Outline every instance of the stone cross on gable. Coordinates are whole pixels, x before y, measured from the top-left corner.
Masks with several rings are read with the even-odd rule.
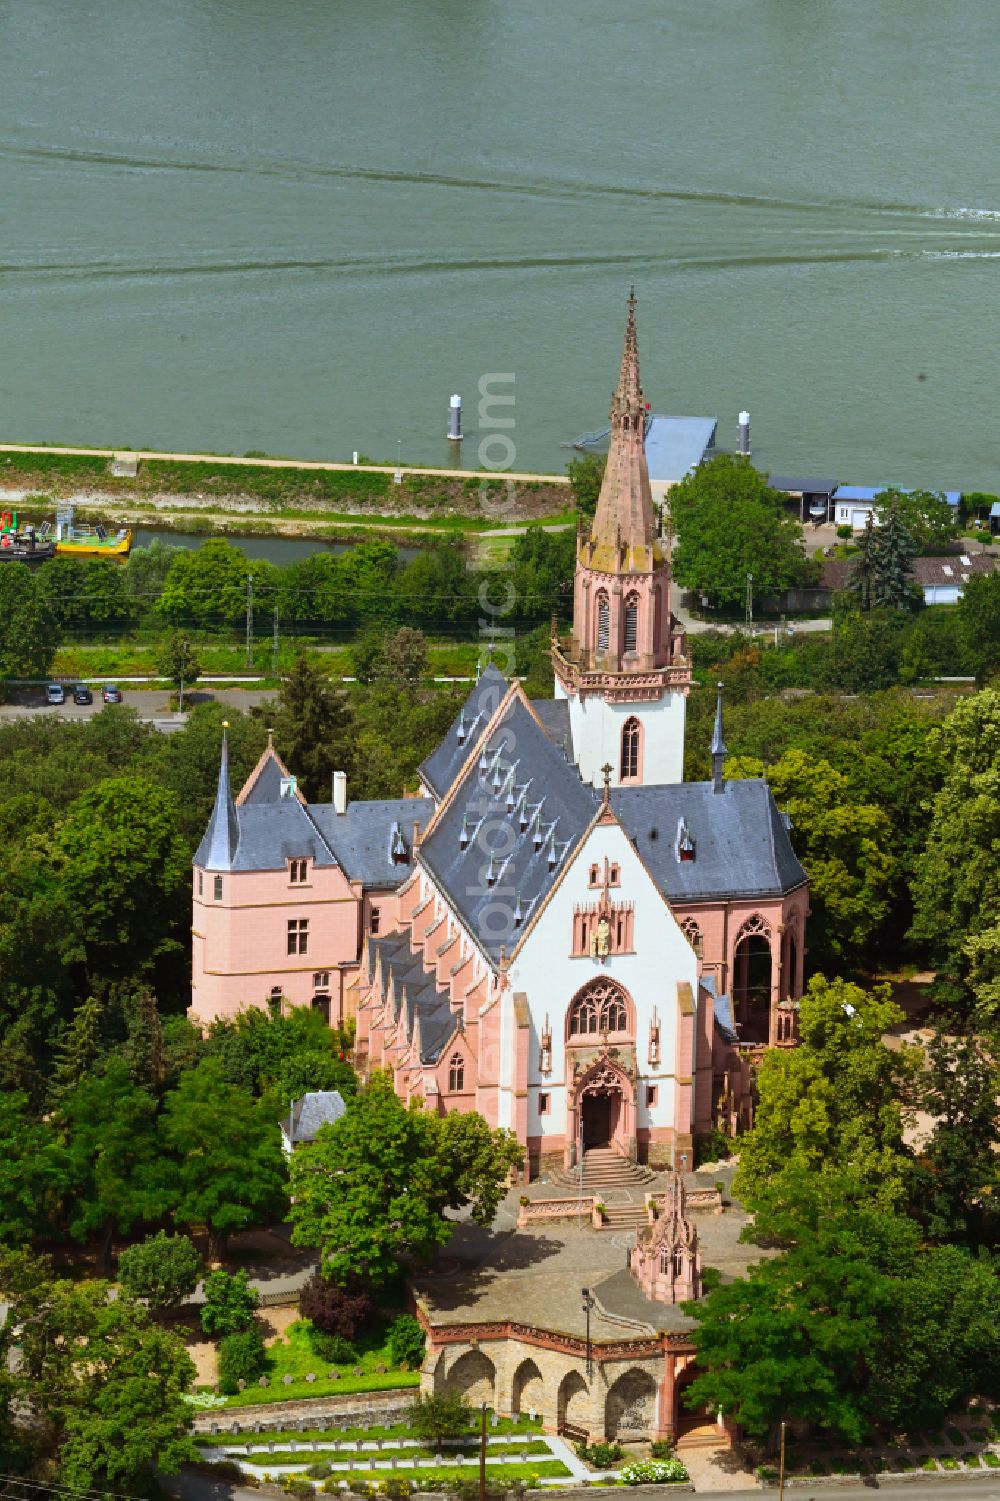
[[[610,763],[606,762],[601,769],[604,778],[603,805],[608,807],[610,794],[610,781],[613,769]]]

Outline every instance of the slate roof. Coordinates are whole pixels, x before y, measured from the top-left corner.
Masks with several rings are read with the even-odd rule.
[[[463,922],[491,959],[499,959],[501,947],[510,951],[563,870],[569,855],[598,810],[599,796],[567,762],[562,750],[547,737],[519,690],[512,695],[489,735],[482,738],[474,759],[420,845],[419,859],[445,891]]]
[[[575,764],[569,702],[564,699],[553,699],[531,700],[532,706],[548,737],[563,750],[567,760]]]
[[[287,1139],[291,1145],[313,1141],[322,1126],[340,1119],[345,1113],[346,1105],[338,1090],[310,1092],[292,1103],[288,1117],[282,1121],[282,1128]]]
[[[221,871],[231,869],[239,838],[239,827],[237,814],[231,791],[228,766],[228,741],[224,731],[220,759],[220,766],[216,797],[211,818],[194,857],[194,863],[206,870]]]
[[[710,782],[612,789],[611,805],[663,893],[670,902],[776,896],[795,888],[807,877],[792,848],[785,819],[776,806],[770,787],[762,780],[729,780],[718,794]],[[677,856],[677,836],[681,820],[695,846],[694,860],[680,861]]]
[[[425,760],[418,769],[422,780],[438,801],[442,800],[471,751],[473,745],[501,703],[508,688],[507,680],[491,662],[482,673],[439,746]]]
[[[309,811],[348,878],[369,887],[397,887],[412,871],[414,824],[425,827],[433,815],[435,804],[431,799],[391,799],[349,803],[344,814],[338,815],[332,804],[309,804]],[[397,833],[401,836],[407,859],[395,861],[391,856]]]
[[[370,983],[374,975],[376,956],[380,959],[384,986],[392,978],[395,1001],[393,1016],[397,1022],[402,1017],[406,1037],[411,1041],[417,1028],[417,1051],[422,1062],[434,1062],[455,1032],[458,1022],[449,1002],[448,994],[439,988],[433,976],[424,969],[422,959],[411,950],[407,936],[398,934],[368,941],[366,980]]]

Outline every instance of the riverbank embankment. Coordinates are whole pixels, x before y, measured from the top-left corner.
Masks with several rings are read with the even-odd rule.
[[[303,536],[349,541],[380,534],[404,540],[480,532],[538,521],[556,524],[571,521],[568,477],[383,466],[268,458],[21,446],[0,443],[0,496],[6,505],[18,504],[40,513],[47,506],[68,498],[114,524],[165,526],[189,532]]]

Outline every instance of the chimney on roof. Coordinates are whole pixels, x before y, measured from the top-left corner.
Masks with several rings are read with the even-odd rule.
[[[347,807],[347,777],[345,772],[336,770],[333,774],[333,801],[335,813],[339,815],[345,815]]]
[[[717,704],[713,736],[711,747],[713,793],[722,793],[725,789],[723,769],[727,750],[723,736],[723,685],[721,681],[717,685]]]

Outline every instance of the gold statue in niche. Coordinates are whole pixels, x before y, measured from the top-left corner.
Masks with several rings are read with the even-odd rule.
[[[592,958],[606,959],[610,952],[611,942],[611,926],[607,916],[602,913],[591,934],[590,953]]]

